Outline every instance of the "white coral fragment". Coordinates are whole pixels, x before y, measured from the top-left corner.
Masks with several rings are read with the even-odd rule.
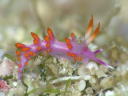
[[[3,61],[0,65],[0,76],[4,76],[9,75],[12,73],[13,69],[16,64],[16,63],[9,59],[5,57],[3,60]]]

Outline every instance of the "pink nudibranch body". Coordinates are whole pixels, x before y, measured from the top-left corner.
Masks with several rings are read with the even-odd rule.
[[[88,47],[88,43],[90,43],[96,36],[99,32],[100,24],[98,25],[93,34],[89,37],[90,34],[92,30],[93,24],[93,17],[92,17],[89,23],[86,34],[89,36],[86,36],[87,40],[88,41],[83,41],[82,43],[78,43],[76,40],[75,36],[72,32],[70,40],[69,38],[65,38],[65,42],[61,42],[55,39],[55,38],[51,29],[49,27],[47,33],[49,34],[43,38],[45,39],[43,40],[41,40],[35,33],[31,32],[32,37],[34,38],[33,43],[34,44],[29,45],[25,45],[20,43],[16,43],[16,47],[20,49],[20,51],[16,51],[16,53],[18,57],[18,77],[20,80],[22,76],[22,72],[26,64],[27,66],[28,62],[32,56],[34,56],[39,52],[47,52],[49,55],[54,56],[60,58],[64,58],[70,60],[72,60],[80,62],[86,62],[86,63],[90,60],[92,60],[100,64],[102,64],[106,66],[108,66],[108,64],[107,64],[101,60],[96,57],[96,54],[100,52],[101,52],[101,50],[97,50],[94,52],[91,51]]]

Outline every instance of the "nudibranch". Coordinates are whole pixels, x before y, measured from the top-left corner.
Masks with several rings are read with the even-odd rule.
[[[65,42],[58,41],[54,36],[52,31],[49,27],[47,31],[47,36],[44,37],[44,40],[41,40],[38,36],[38,35],[32,32],[31,33],[32,36],[34,40],[33,39],[33,44],[29,45],[22,44],[20,43],[16,43],[16,46],[19,50],[16,51],[16,54],[18,58],[18,77],[20,80],[22,76],[22,72],[25,66],[27,65],[30,58],[36,55],[40,52],[46,52],[50,55],[55,57],[68,59],[69,60],[73,60],[77,62],[82,62],[86,63],[90,60],[92,60],[100,64],[102,64],[106,66],[108,66],[108,64],[96,57],[96,54],[101,52],[101,50],[97,50],[93,52],[88,48],[88,44],[93,41],[97,34],[99,33],[100,29],[100,22],[92,34],[91,36],[91,34],[93,26],[93,17],[92,17],[89,22],[89,24],[87,28],[87,31],[85,35],[86,40],[85,40],[80,43],[77,42],[76,38],[74,33],[71,34],[70,38],[65,38]]]

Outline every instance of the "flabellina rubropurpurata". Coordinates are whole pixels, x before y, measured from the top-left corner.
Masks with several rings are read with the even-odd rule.
[[[52,30],[49,28],[48,27],[47,33],[48,35],[44,37],[44,40],[41,40],[38,36],[38,35],[32,32],[31,33],[32,36],[34,40],[33,39],[33,44],[29,45],[22,44],[20,43],[16,43],[16,47],[21,50],[16,51],[16,53],[18,57],[18,77],[20,80],[22,76],[22,72],[24,68],[28,63],[31,57],[37,55],[37,53],[42,52],[47,52],[49,55],[61,58],[64,58],[69,60],[73,60],[77,62],[82,62],[86,63],[90,60],[92,60],[100,64],[107,66],[110,66],[103,61],[96,57],[96,54],[101,52],[101,50],[97,50],[93,52],[88,48],[88,44],[93,41],[96,36],[99,32],[100,28],[100,22],[92,34],[91,36],[91,34],[93,26],[93,17],[92,17],[89,22],[89,24],[87,28],[87,33],[86,31],[85,38],[88,40],[85,40],[80,43],[77,42],[76,38],[74,33],[72,33],[70,38],[65,38],[65,42],[58,41],[54,36]]]

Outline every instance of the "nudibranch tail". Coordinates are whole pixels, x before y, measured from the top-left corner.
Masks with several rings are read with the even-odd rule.
[[[89,22],[89,24],[86,35],[90,36],[91,37],[86,39],[88,40],[81,43],[79,43],[76,41],[75,34],[73,33],[71,34],[71,38],[65,38],[65,42],[62,42],[55,39],[53,32],[50,28],[48,28],[47,33],[47,34],[44,38],[44,40],[41,40],[38,36],[38,35],[32,32],[31,33],[32,36],[34,40],[33,39],[33,44],[29,45],[22,44],[20,43],[16,43],[16,47],[19,49],[16,52],[16,54],[18,58],[18,78],[21,79],[22,77],[22,72],[24,69],[24,68],[28,63],[31,57],[36,56],[38,52],[42,52],[47,53],[52,56],[54,56],[58,58],[64,58],[70,60],[72,60],[76,62],[82,62],[86,63],[90,60],[92,60],[100,64],[102,64],[106,66],[108,66],[108,64],[107,64],[101,60],[96,57],[96,54],[101,52],[101,50],[97,50],[93,52],[88,48],[88,43],[92,42],[95,38],[98,33],[99,33],[100,27],[100,23],[99,23],[94,32],[91,36],[91,33],[93,25],[93,17],[92,17]]]

